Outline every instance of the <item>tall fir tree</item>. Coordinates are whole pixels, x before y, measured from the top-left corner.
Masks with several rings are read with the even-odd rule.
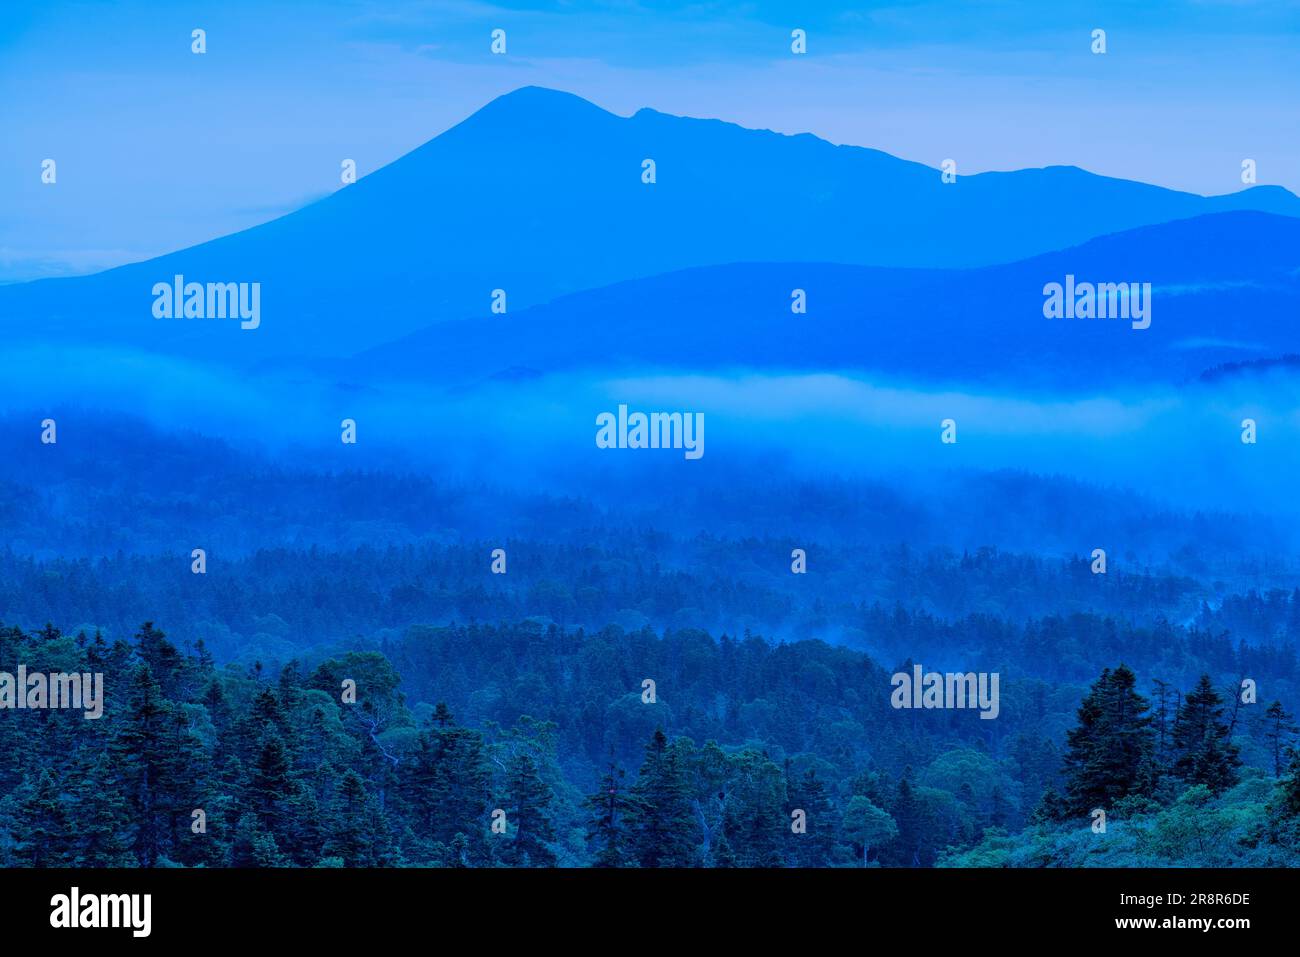
[[[323,857],[336,856],[342,858],[345,867],[362,868],[394,864],[390,839],[384,819],[367,790],[364,781],[355,771],[349,770],[344,776],[339,788],[335,805],[330,812],[327,828],[329,834],[323,850]]]
[[[1094,808],[1112,808],[1114,803],[1131,795],[1149,795],[1154,788],[1157,771],[1154,761],[1155,738],[1147,699],[1136,691],[1136,678],[1131,669],[1121,663],[1114,671],[1106,668],[1085,697],[1078,710],[1076,727],[1067,733],[1067,750],[1064,757],[1065,793],[1059,808],[1064,815],[1073,817],[1088,816]]]
[[[399,789],[418,822],[417,833],[429,841],[449,844],[457,834],[465,835],[471,855],[476,862],[486,862],[489,854],[484,838],[486,817],[490,803],[490,776],[486,760],[483,736],[478,732],[457,726],[449,710],[443,705],[432,718],[432,726],[420,732],[417,749],[411,759],[398,767]]]
[[[554,866],[557,859],[552,847],[556,837],[550,814],[553,793],[551,787],[541,779],[536,764],[530,755],[521,752],[512,759],[507,768],[507,787],[511,808],[508,819],[514,826],[514,836],[504,857],[512,865],[533,867]]]
[[[140,664],[133,672],[128,709],[122,726],[109,746],[111,760],[121,779],[134,830],[131,846],[138,863],[145,867],[155,866],[164,850],[171,817],[165,803],[163,775],[171,757],[167,749],[166,732],[171,709],[148,665]]]
[[[662,730],[658,728],[646,748],[645,757],[632,790],[636,805],[632,842],[633,853],[642,867],[687,867],[696,864],[697,835],[698,829],[687,783],[686,771],[679,750],[670,746]]]
[[[1290,747],[1300,729],[1295,722],[1294,716],[1283,707],[1280,701],[1274,701],[1265,712],[1264,736],[1273,762],[1274,777],[1281,778]]]
[[[292,795],[293,789],[290,780],[290,765],[286,747],[278,732],[272,729],[264,737],[251,770],[245,798],[263,828],[273,834],[279,830],[283,816],[283,808]]]
[[[49,769],[42,769],[35,781],[27,781],[19,791],[20,804],[13,836],[15,847],[12,854],[14,861],[26,867],[45,868],[69,863],[74,846],[72,820],[68,801]]]
[[[804,811],[804,833],[796,833],[789,828],[790,864],[797,867],[828,867],[834,864],[837,832],[840,822],[836,819],[835,811],[824,784],[813,769],[806,770],[802,777],[795,778],[789,774],[787,765],[787,782],[788,804],[791,812],[797,809]]]
[[[102,752],[81,771],[72,797],[76,865],[80,867],[124,867],[134,863],[125,836],[128,832],[129,808],[107,753]]]
[[[585,799],[584,804],[591,815],[587,831],[588,842],[596,848],[592,866],[607,868],[627,866],[633,859],[631,845],[631,829],[636,819],[637,808],[634,799],[624,785],[625,772],[618,768],[612,754],[607,772],[601,779],[599,790]]]
[[[1174,734],[1174,746],[1177,757],[1173,766],[1174,773],[1188,785],[1203,784],[1216,796],[1239,781],[1238,769],[1241,764],[1238,747],[1231,741],[1229,725],[1224,719],[1223,697],[1214,689],[1209,675],[1203,675],[1194,690],[1185,696]]]
[[[784,810],[787,800],[785,781],[780,769],[765,755],[750,748],[729,757],[724,806],[722,831],[735,855],[737,865],[744,867],[777,867],[784,863],[783,857],[790,821]]]

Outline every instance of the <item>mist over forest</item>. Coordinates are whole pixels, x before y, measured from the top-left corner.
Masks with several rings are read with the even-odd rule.
[[[1293,489],[1300,435],[1294,319],[1300,296],[1300,200],[1278,186],[1203,197],[1061,167],[969,176],[951,190],[936,170],[883,153],[647,111],[620,118],[572,95],[529,87],[504,97],[389,166],[291,214],[226,238],[93,275],[0,286],[0,668],[104,676],[104,714],[0,704],[0,863],[9,866],[615,866],[619,867],[1272,866],[1300,860],[1300,664],[1300,507]],[[1149,322],[1049,316],[1044,290],[1074,279],[1149,288]],[[187,277],[199,312],[206,283],[259,283],[259,318],[186,315]],[[770,211],[772,178],[787,181],[806,218]],[[653,449],[627,437],[635,416],[664,424]],[[657,155],[662,181],[638,179],[645,152]],[[509,213],[482,214],[484,189]],[[520,149],[535,180],[516,178]]]

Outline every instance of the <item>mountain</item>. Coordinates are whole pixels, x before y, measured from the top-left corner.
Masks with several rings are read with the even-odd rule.
[[[890,269],[832,264],[782,263],[740,264],[686,270],[588,291],[505,316],[441,323],[332,367],[333,375],[376,381],[391,377],[468,383],[489,378],[587,369],[611,375],[665,371],[866,371],[921,379],[1003,384],[1069,392],[1072,382],[1085,390],[1104,382],[1181,382],[1216,364],[1272,357],[1300,350],[1300,219],[1253,212],[1215,214],[1127,231],[1019,262],[970,270]],[[1067,274],[1082,282],[1151,283],[1151,324],[1136,330],[1131,320],[1045,319],[1043,286],[1065,282]],[[806,290],[807,314],[791,313],[791,292]]]
[[[505,95],[409,154],[321,201],[264,225],[168,255],[94,275],[0,287],[0,326],[9,342],[103,343],[241,363],[276,356],[343,356],[398,338],[432,323],[488,315],[493,289],[504,289],[511,312],[567,294],[688,268],[742,262],[822,262],[889,267],[974,267],[1019,260],[1113,232],[1210,213],[1246,209],[1300,217],[1300,200],[1285,190],[1264,186],[1208,198],[1061,167],[966,176],[944,185],[937,170],[871,149],[834,145],[807,134],[790,136],[646,110],[621,118],[570,94],[530,87]],[[260,282],[260,328],[242,331],[235,322],[154,319],[152,287],[181,274],[190,282]],[[644,159],[656,162],[656,183],[641,182]]]

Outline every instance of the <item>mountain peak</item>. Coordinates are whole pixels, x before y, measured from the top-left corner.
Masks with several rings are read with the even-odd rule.
[[[511,311],[588,289],[693,267],[732,262],[830,262],[887,267],[967,268],[1021,260],[1139,227],[1241,208],[1300,215],[1300,200],[1273,189],[1211,199],[1061,168],[969,176],[956,186],[943,185],[938,172],[873,150],[808,146],[819,141],[645,110],[633,121],[570,93],[528,85],[494,99],[465,121],[318,203],[250,230],[94,277],[0,289],[0,326],[7,338],[73,336],[183,354],[217,349],[239,362],[272,355],[337,354],[399,338],[429,323],[483,315],[491,289],[508,289]],[[181,274],[198,283],[256,282],[265,290],[268,322],[258,334],[217,335],[210,324],[154,322],[145,294]],[[644,178],[645,160],[655,160],[656,177]],[[382,309],[384,322],[357,322]]]
[[[490,113],[514,114],[525,113],[530,115],[555,118],[567,116],[592,115],[612,115],[608,111],[573,93],[535,85],[528,85],[516,89],[495,98],[473,115],[478,116]]]
[[[521,87],[496,97],[447,132],[425,143],[418,153],[444,141],[458,141],[465,135],[477,138],[481,149],[484,141],[506,143],[520,138],[554,139],[561,130],[566,135],[574,135],[582,131],[587,135],[608,130],[610,122],[623,119],[573,93],[531,85]]]

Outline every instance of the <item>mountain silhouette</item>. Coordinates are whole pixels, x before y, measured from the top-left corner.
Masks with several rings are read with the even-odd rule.
[[[667,371],[863,371],[916,379],[995,384],[1055,391],[1088,390],[1101,383],[1182,382],[1217,364],[1280,356],[1300,347],[1300,219],[1253,212],[1215,214],[1118,233],[1016,263],[967,270],[893,269],[835,264],[767,263],[695,268],[580,293],[510,315],[441,323],[332,367],[332,374],[370,380],[400,378],[470,382],[530,369],[534,374],[587,370],[613,375]],[[1071,275],[1081,282],[1151,283],[1151,325],[1144,330],[1117,319],[1048,319],[1043,315],[1044,286]],[[806,292],[807,314],[791,312],[794,289]]]
[[[1300,199],[1277,187],[1258,187],[1209,198],[1061,167],[963,176],[945,185],[938,170],[870,149],[834,145],[808,134],[791,136],[644,110],[619,117],[570,94],[530,86],[500,97],[442,135],[319,202],[261,226],[148,261],[89,276],[0,287],[0,320],[8,339],[112,344],[205,358],[253,362],[275,356],[343,356],[392,340],[434,323],[490,315],[493,290],[504,290],[510,312],[576,292],[695,267],[747,262],[816,262],[885,267],[974,267],[1016,261],[1115,232],[1209,213],[1245,209],[1300,216]],[[260,282],[261,326],[245,332],[236,323],[154,319],[152,287],[177,275],[191,282]],[[643,160],[654,160],[656,183],[643,183]],[[611,313],[591,320],[616,327],[621,316]]]

